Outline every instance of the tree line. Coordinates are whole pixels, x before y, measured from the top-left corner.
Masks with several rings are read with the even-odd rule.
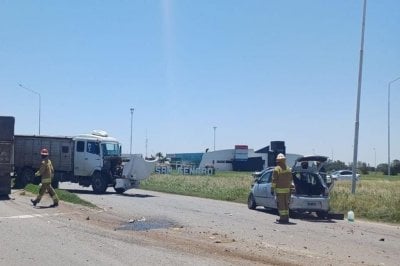
[[[367,174],[372,171],[382,172],[384,175],[388,175],[388,164],[386,163],[382,163],[377,165],[376,168],[371,166],[368,164],[364,162],[358,162],[357,168],[360,172],[362,174]],[[325,167],[327,172],[332,172],[338,170],[351,170],[353,163],[347,164],[339,160],[336,161],[328,161]],[[390,169],[391,175],[396,175],[400,173],[400,160],[396,159],[392,161],[390,165]]]

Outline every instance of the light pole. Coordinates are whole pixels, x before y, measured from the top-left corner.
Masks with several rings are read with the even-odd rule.
[[[365,22],[366,12],[366,8],[367,0],[364,0],[363,9],[362,27],[361,40],[360,54],[359,63],[358,84],[357,95],[356,120],[355,123],[354,146],[353,154],[352,179],[352,186],[351,190],[352,194],[355,194],[356,179],[357,161],[358,146],[359,126],[359,122],[360,102],[361,92],[362,76],[363,56],[364,42]]]
[[[131,125],[130,140],[130,155],[132,155],[132,140],[133,124],[133,118],[134,108],[130,108],[131,116]]]
[[[391,84],[397,81],[398,80],[400,80],[400,77],[397,78],[393,80],[388,83],[388,176],[392,175],[391,174],[390,167],[390,94]]]
[[[214,131],[214,152],[216,149],[215,143],[216,139],[216,128],[218,127],[215,126],[213,127]]]
[[[374,163],[375,173],[376,171],[376,165],[377,167],[376,162],[376,148],[375,147],[373,148],[374,152]]]
[[[18,84],[20,87],[37,95],[38,95],[39,99],[39,119],[38,117],[39,125],[38,133],[40,136],[41,132],[41,97],[40,93],[37,92],[20,84]]]

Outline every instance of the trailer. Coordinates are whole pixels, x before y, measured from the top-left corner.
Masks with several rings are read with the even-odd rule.
[[[55,172],[52,184],[57,189],[59,182],[68,182],[77,183],[82,186],[87,187],[92,186],[94,193],[104,193],[108,187],[112,186],[117,193],[122,193],[126,190],[137,186],[142,178],[147,178],[154,171],[155,161],[147,161],[139,157],[122,158],[121,153],[121,146],[117,139],[109,136],[105,131],[99,130],[95,130],[88,134],[82,134],[74,137],[54,136],[14,135],[14,148],[15,152],[14,157],[14,166],[16,175],[15,179],[17,187],[23,187],[29,183],[40,183],[40,178],[35,176],[35,172],[40,165],[41,161],[40,151],[43,147],[49,150],[49,157],[52,162]],[[130,166],[124,170],[125,163]]]
[[[0,196],[7,195],[11,193],[11,181],[13,170],[13,162],[14,156],[13,157],[14,148],[13,150],[14,133],[14,129],[15,121],[14,117],[6,116],[0,116]]]

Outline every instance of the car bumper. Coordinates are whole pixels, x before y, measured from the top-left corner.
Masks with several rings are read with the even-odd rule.
[[[329,211],[330,208],[329,203],[329,197],[310,197],[298,196],[292,195],[291,200],[289,207],[290,210],[299,211]]]

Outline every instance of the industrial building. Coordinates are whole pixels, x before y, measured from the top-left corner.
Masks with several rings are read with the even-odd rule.
[[[269,166],[274,166],[277,154],[282,153],[286,155],[288,165],[291,166],[297,158],[301,156],[297,154],[287,154],[284,141],[272,141],[270,145],[255,151],[253,149],[249,149],[247,145],[237,145],[232,149],[219,150],[202,153],[181,153],[167,154],[167,156],[170,160],[171,166],[182,164],[202,168],[207,168],[212,167],[216,170],[223,171],[259,171]]]

